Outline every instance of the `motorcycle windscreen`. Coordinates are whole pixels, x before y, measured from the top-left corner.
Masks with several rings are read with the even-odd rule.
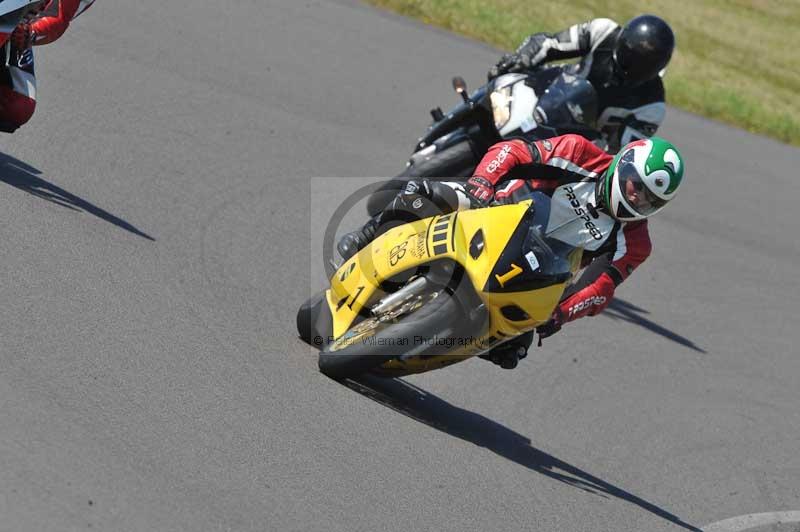
[[[590,128],[595,126],[598,111],[596,91],[588,80],[566,73],[562,73],[552,83],[539,99],[535,112],[536,121],[540,124],[558,128],[565,128],[571,124]]]

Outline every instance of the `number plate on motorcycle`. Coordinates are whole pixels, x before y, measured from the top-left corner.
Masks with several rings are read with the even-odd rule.
[[[525,256],[526,259],[532,271],[534,272],[539,269],[540,265],[536,256],[533,251],[529,251]]]

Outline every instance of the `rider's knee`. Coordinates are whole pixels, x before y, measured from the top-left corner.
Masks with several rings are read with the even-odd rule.
[[[0,86],[0,131],[11,133],[29,121],[33,115],[35,110],[36,104],[35,100],[12,90],[8,87]]]

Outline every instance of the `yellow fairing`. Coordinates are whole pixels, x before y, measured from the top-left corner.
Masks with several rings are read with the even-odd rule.
[[[405,374],[426,371],[454,363],[479,353],[507,339],[531,330],[549,319],[565,288],[564,283],[533,290],[518,292],[483,291],[491,275],[503,284],[521,273],[529,265],[513,263],[506,273],[494,271],[500,257],[531,204],[527,201],[519,204],[458,212],[422,220],[397,227],[388,231],[342,265],[332,278],[327,297],[333,317],[333,334],[337,339],[351,327],[360,310],[367,304],[371,305],[385,294],[379,288],[383,281],[403,272],[412,271],[423,264],[440,259],[451,259],[462,265],[472,285],[485,304],[489,315],[488,326],[482,331],[474,331],[475,337],[452,348],[447,355],[417,356],[388,362],[381,368],[385,374]],[[522,321],[511,321],[503,315],[501,308],[513,304],[528,316]],[[470,254],[470,243],[480,229],[483,233],[483,249],[475,259]],[[580,250],[570,257],[575,272],[580,261]]]
[[[333,337],[338,338],[348,330],[361,309],[368,303],[385,294],[379,289],[382,282],[404,271],[415,268],[428,262],[433,258],[437,258],[431,245],[433,234],[430,230],[434,222],[443,217],[435,217],[402,225],[392,229],[380,236],[341,266],[331,279],[331,287],[326,294],[333,317]]]
[[[528,264],[515,264],[505,272],[499,273],[493,271],[501,255],[529,206],[530,202],[526,202],[508,206],[462,212],[458,219],[459,230],[456,238],[458,253],[455,259],[464,266],[473,285],[491,313],[494,331],[514,336],[527,331],[548,320],[564,289],[563,284],[536,290],[521,292],[487,292],[483,290],[491,274],[507,281],[522,273]],[[505,319],[500,312],[500,308],[513,303],[526,312],[531,319],[523,322],[511,322]],[[478,230],[483,230],[485,245],[483,253],[474,260],[469,254],[469,242]]]

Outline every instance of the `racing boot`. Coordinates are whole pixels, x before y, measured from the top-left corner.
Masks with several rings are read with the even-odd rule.
[[[511,340],[494,348],[487,353],[478,357],[490,361],[504,369],[515,369],[519,361],[527,356],[527,349],[532,344],[533,338],[533,332],[529,332]]]
[[[360,230],[345,234],[338,242],[337,249],[341,257],[346,260],[353,256],[381,233],[396,225],[456,210],[463,201],[468,201],[466,192],[461,188],[457,190],[448,184],[421,179],[409,181],[404,189],[398,193],[389,205],[380,213],[368,221]]]
[[[381,216],[380,214],[367,221],[365,225],[360,229],[346,234],[341,237],[337,245],[337,249],[341,257],[346,261],[363,248],[376,237],[377,231],[380,225]]]

